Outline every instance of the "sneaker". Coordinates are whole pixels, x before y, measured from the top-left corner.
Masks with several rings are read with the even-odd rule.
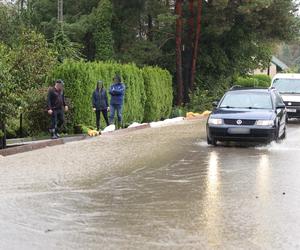
[[[61,137],[59,133],[57,133],[55,134],[57,138],[60,138]]]

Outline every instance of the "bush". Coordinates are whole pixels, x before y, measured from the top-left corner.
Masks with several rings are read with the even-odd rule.
[[[48,89],[49,88],[46,87],[34,90],[33,90],[25,95],[24,98],[26,104],[23,108],[24,127],[28,128],[27,129],[27,133],[32,136],[37,135],[41,132],[48,131],[48,130],[50,126],[50,119],[48,114],[47,113],[47,93]]]
[[[172,85],[172,78],[169,72],[161,69],[157,67],[143,67],[143,75],[145,82],[145,89],[147,98],[146,102],[145,107],[144,121],[148,122],[153,121],[159,120],[163,118],[168,118],[172,111],[173,94]]]
[[[184,107],[178,106],[176,106],[172,108],[171,117],[172,118],[181,117],[185,117],[187,112],[186,108]]]
[[[242,77],[238,77],[236,81],[235,80],[236,85],[239,85],[245,87],[264,87],[266,88],[270,86],[271,84],[271,79],[269,76],[265,75],[254,75],[252,76]]]
[[[107,91],[112,83],[112,79],[115,74],[119,74],[126,86],[125,103],[124,102],[123,121],[125,126],[135,122],[158,120],[169,117],[172,109],[172,80],[169,72],[156,67],[146,67],[140,70],[135,64],[126,64],[124,65],[113,62],[91,62],[87,63],[82,61],[78,62],[67,60],[56,68],[49,79],[53,82],[58,78],[65,80],[65,94],[70,100],[74,108],[71,108],[69,114],[72,117],[67,125],[68,130],[72,130],[80,124],[84,124],[87,126],[93,126],[95,123],[95,116],[92,110],[91,97],[98,80],[102,80]]]
[[[212,110],[212,105],[213,101],[220,99],[221,96],[213,95],[208,91],[204,90],[197,89],[191,96],[190,94],[190,102],[188,106],[189,110],[189,111],[196,112],[202,112],[206,110]]]

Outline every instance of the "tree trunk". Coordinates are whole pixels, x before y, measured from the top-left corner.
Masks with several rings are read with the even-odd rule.
[[[194,40],[193,53],[192,60],[191,73],[190,84],[190,88],[192,91],[195,87],[196,66],[197,62],[198,54],[199,43],[201,31],[202,17],[202,0],[198,0],[197,11],[197,23],[196,34]]]
[[[177,93],[177,100],[176,102],[178,106],[182,105],[183,101],[183,84],[182,63],[182,33],[183,27],[182,12],[182,8],[183,0],[176,0],[175,7],[175,12],[177,16],[176,25],[176,73]]]
[[[189,37],[191,44],[193,43],[194,35],[194,0],[189,0],[189,23],[188,21],[189,25]]]
[[[190,100],[189,96],[190,92],[190,86],[191,70],[192,66],[193,50],[194,46],[195,28],[194,29],[195,23],[194,2],[194,0],[189,0],[188,3],[188,11],[189,9],[188,18],[188,33],[186,36],[186,40],[185,42],[186,46],[185,50],[183,54],[183,67],[184,87],[184,103],[188,103]]]
[[[148,14],[148,39],[149,41],[153,41],[153,19],[151,14]]]

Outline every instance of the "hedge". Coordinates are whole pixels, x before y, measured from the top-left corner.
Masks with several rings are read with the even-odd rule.
[[[156,120],[159,120],[163,118],[167,118],[171,115],[172,109],[173,96],[172,83],[172,78],[169,72],[161,69],[157,67],[144,67],[142,71],[143,71],[143,75],[145,83],[145,88],[147,99],[145,106],[144,121],[148,122]]]
[[[135,64],[121,64],[113,62],[88,62],[67,60],[62,64],[57,66],[49,78],[49,82],[53,83],[55,79],[63,79],[65,83],[65,95],[69,101],[72,107],[70,111],[71,113],[72,121],[68,123],[68,129],[69,131],[79,125],[85,125],[89,126],[95,124],[95,115],[92,111],[91,100],[92,93],[96,86],[97,80],[102,80],[107,91],[112,83],[115,74],[119,74],[126,87],[125,102],[123,112],[123,121],[125,125],[135,122],[140,122],[160,119],[169,117],[172,109],[172,80],[169,72],[155,67],[146,67],[140,70]]]

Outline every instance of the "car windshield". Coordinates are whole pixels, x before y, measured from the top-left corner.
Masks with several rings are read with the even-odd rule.
[[[300,94],[300,79],[275,79],[273,83],[273,86],[281,93],[295,93]]]
[[[233,91],[228,93],[227,93],[223,99],[220,105],[220,108],[232,108],[251,109],[271,109],[273,108],[270,94],[266,93],[250,92],[243,92]]]

